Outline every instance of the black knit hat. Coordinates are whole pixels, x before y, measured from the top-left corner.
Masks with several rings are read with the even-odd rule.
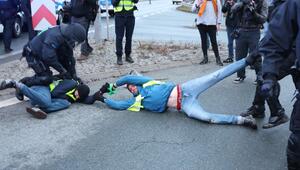
[[[83,84],[79,84],[81,85],[78,85],[77,89],[79,96],[79,101],[83,101],[84,100],[88,97],[90,90],[90,89],[87,85]]]

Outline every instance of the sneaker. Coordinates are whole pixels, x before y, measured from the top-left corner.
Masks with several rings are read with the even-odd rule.
[[[47,118],[47,114],[43,111],[40,109],[36,107],[31,107],[33,108],[28,107],[27,106],[26,111],[32,115],[36,118],[39,119],[43,119]]]
[[[9,53],[13,51],[13,49],[9,48],[5,48],[5,53]]]
[[[228,58],[222,61],[225,63],[232,63],[233,61],[233,59],[232,58]]]
[[[241,113],[240,116],[245,117],[250,116],[250,115],[254,117],[255,118],[263,118],[265,117],[264,108],[261,107],[257,105],[253,105],[244,112]]]
[[[234,79],[233,83],[238,84],[243,82],[245,78],[243,77],[236,77],[238,78]]]
[[[217,59],[216,62],[217,65],[222,66],[223,66],[223,64],[220,59]]]
[[[251,116],[244,117],[244,121],[243,125],[247,127],[249,127],[253,129],[257,129],[257,127],[256,120],[250,115]]]
[[[257,80],[256,78],[253,82],[254,85],[257,85]]]
[[[16,82],[13,80],[8,80],[10,79],[6,80],[3,80],[0,85],[0,90],[3,90],[9,88],[15,88],[16,86]]]
[[[270,117],[268,123],[264,124],[262,128],[265,129],[271,128],[285,123],[289,121],[289,117],[285,114],[284,114],[280,116],[276,116]]]

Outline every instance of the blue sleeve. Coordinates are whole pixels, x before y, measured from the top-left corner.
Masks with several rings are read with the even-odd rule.
[[[140,86],[149,81],[153,80],[154,79],[149,77],[143,76],[127,75],[128,76],[124,76],[117,80],[116,84],[117,86],[121,86],[127,84],[132,84],[138,86]]]
[[[135,98],[133,97],[127,100],[123,100],[119,101],[111,99],[107,99],[107,98],[103,101],[107,104],[106,105],[113,109],[120,110],[125,110],[129,108],[129,107],[135,103]]]

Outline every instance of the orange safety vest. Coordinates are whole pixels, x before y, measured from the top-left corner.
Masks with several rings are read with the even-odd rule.
[[[207,0],[203,0],[203,2],[198,13],[198,16],[202,16],[206,8],[207,2]],[[216,16],[217,16],[218,12],[217,0],[212,0],[213,5]]]

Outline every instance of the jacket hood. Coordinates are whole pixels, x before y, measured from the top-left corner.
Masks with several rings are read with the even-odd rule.
[[[81,25],[77,23],[74,23],[70,24],[61,24],[60,27],[62,35],[68,40],[66,41],[82,43],[85,40],[86,36],[86,32],[85,28]]]

